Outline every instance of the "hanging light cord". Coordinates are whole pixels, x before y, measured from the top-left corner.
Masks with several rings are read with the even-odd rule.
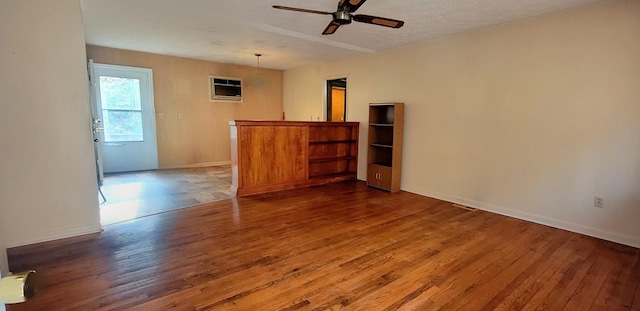
[[[262,55],[263,54],[255,53],[257,54],[253,54],[257,57],[257,67],[260,68],[260,58]]]

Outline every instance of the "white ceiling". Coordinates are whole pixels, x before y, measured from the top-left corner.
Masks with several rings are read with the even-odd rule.
[[[323,36],[322,32],[331,20],[331,16],[272,9],[273,4],[324,11],[335,11],[339,0],[243,0],[81,0],[82,6],[86,40],[88,44],[222,62],[255,66],[257,62],[254,53],[261,53],[260,66],[266,68],[287,69],[324,61],[366,53],[370,53],[487,26],[535,16],[591,3],[599,0],[369,0],[360,7],[356,14],[365,14],[405,20],[404,28],[396,29],[355,22],[342,27],[333,35]]]

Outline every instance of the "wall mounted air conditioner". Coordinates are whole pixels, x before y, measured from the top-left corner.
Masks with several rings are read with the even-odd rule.
[[[210,76],[210,101],[225,101],[242,102],[242,80],[238,78],[231,78]]]

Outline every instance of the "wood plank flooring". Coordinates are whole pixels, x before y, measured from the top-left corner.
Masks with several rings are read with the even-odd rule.
[[[454,207],[448,203],[405,192],[391,194],[364,186],[362,182],[346,182],[215,202],[107,226],[102,234],[9,249],[12,272],[35,268],[47,276],[47,283],[35,299],[26,303],[7,306],[10,310],[403,310],[640,310],[640,255],[638,249],[482,211],[470,211]]]

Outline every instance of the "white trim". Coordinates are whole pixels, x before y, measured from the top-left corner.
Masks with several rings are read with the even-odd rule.
[[[79,227],[58,230],[40,234],[33,234],[30,236],[26,236],[22,237],[16,241],[7,244],[7,248],[17,247],[27,245],[73,237],[90,234],[98,233],[102,231],[101,223],[95,223],[95,224]]]
[[[154,71],[150,68],[138,67],[128,66],[116,65],[100,63],[93,62],[93,66],[106,69],[123,70],[135,71],[146,74],[150,74],[150,82],[151,86],[153,85],[152,72]],[[150,90],[153,91],[152,87]]]
[[[92,134],[94,141],[94,155],[96,167],[96,171],[98,186],[102,186],[104,179],[104,174],[102,162],[102,145],[100,142],[101,133],[95,129],[103,127],[102,123],[95,123],[99,118],[97,102],[96,91],[97,85],[95,71],[95,63],[93,59],[89,59],[88,64],[89,89],[90,97],[89,103],[90,107],[92,122]]]
[[[413,193],[445,201],[463,205],[494,213],[552,227],[614,242],[634,247],[640,248],[640,237],[636,237],[614,232],[607,231],[597,228],[556,219],[540,215],[519,211],[513,209],[485,203],[472,200],[464,199],[454,196],[421,189],[409,189],[403,188],[402,190]]]

